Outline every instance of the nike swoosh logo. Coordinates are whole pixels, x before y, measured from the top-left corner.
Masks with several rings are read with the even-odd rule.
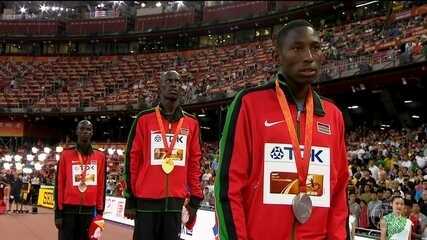
[[[271,122],[271,123],[266,120],[265,121],[264,123],[265,127],[271,127],[280,123],[285,122],[283,120],[281,121]]]

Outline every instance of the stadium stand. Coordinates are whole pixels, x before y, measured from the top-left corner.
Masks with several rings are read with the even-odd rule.
[[[277,69],[272,30],[265,38],[259,38],[222,45],[187,49],[117,54],[70,55],[53,54],[44,56],[0,56],[0,110],[8,113],[7,117],[13,118],[12,111],[22,113],[41,112],[78,113],[85,107],[100,116],[108,110],[123,110],[122,106],[144,109],[156,103],[160,73],[175,68],[183,78],[185,94],[183,100],[185,104],[203,104],[203,100],[221,100],[228,99],[241,89],[266,83]],[[427,236],[427,130],[424,118],[417,122],[418,128],[368,127],[351,128],[346,137],[351,179],[349,179],[350,211],[355,220],[354,227],[373,235],[377,234],[379,217],[390,211],[389,203],[393,194],[403,195],[407,203],[416,204],[406,208],[406,216],[414,221],[413,232],[421,236]],[[427,56],[427,5],[414,5],[403,3],[396,10],[355,13],[352,20],[331,24],[320,24],[320,34],[325,58],[322,65],[322,76],[315,84],[325,83],[332,80],[356,82],[348,78],[381,70],[388,70],[412,64],[425,63]],[[200,19],[205,25],[225,23],[231,19],[235,21],[246,20],[271,13],[311,7],[315,3],[296,1],[276,2],[255,1],[251,2],[238,1],[217,6],[203,6],[203,17],[198,8],[131,18],[117,14],[115,18],[57,20],[0,20],[0,34],[70,36],[97,36],[89,40],[96,45],[99,36],[116,35],[133,32],[142,44],[143,35],[164,31],[168,33],[197,25]],[[41,177],[42,184],[52,185],[58,157],[57,146],[65,147],[73,144],[69,141],[51,144],[29,140],[0,145],[1,163],[11,164],[0,170],[0,182],[21,170],[16,165],[15,155],[24,159],[41,157],[43,164],[29,174],[30,180],[36,176]],[[109,176],[107,190],[111,196],[123,197],[124,182],[122,177],[126,145],[124,141],[118,142],[100,141],[93,146],[106,152]],[[202,205],[210,209],[214,209],[213,184],[218,163],[219,141],[215,140],[203,143],[202,176],[201,180],[205,198]],[[218,112],[223,112],[226,107],[220,105]],[[222,116],[215,119],[222,124]],[[423,85],[416,79],[418,86]],[[207,30],[206,34],[214,34]]]

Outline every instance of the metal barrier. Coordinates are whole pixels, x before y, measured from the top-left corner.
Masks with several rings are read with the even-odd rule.
[[[322,76],[319,80],[319,82],[323,82],[344,77],[353,76],[358,75],[362,73],[361,68],[362,65],[368,66],[372,69],[368,71],[376,71],[384,69],[388,69],[399,66],[412,64],[418,62],[427,60],[421,55],[412,56],[408,59],[408,55],[404,53],[400,54],[393,50],[389,50],[389,51],[377,53],[376,54],[359,56],[342,60],[331,61],[321,67]],[[406,59],[406,61],[402,61]]]
[[[356,228],[355,236],[354,238],[355,240],[372,239],[380,239],[380,232],[379,230],[371,229],[360,228]]]

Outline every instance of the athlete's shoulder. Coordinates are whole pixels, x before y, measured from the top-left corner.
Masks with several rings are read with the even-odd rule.
[[[73,158],[73,157],[77,150],[77,147],[75,146],[66,146],[68,147],[64,147],[61,153],[62,157],[62,159],[67,160],[65,159]]]
[[[189,118],[198,122],[198,118],[193,114],[191,114],[183,110],[182,112],[184,116]]]
[[[316,94],[318,94],[318,95],[322,101],[327,102],[331,104],[335,105],[335,101],[332,99],[325,97],[316,92]]]
[[[258,97],[257,94],[261,93],[261,92],[270,90],[274,88],[275,87],[274,82],[275,81],[269,81],[265,83],[257,86],[245,88],[241,90],[235,95],[235,99],[236,101],[240,101],[244,98],[247,98]]]
[[[100,154],[104,154],[105,156],[105,152],[95,148],[92,149],[94,153]]]
[[[62,152],[66,153],[65,152],[69,153],[67,152],[72,152],[76,150],[76,146],[74,145],[75,146],[70,146],[64,147]]]
[[[93,149],[93,153],[96,159],[98,160],[102,160],[106,161],[106,156],[107,156],[105,152],[106,151],[102,151],[98,149],[93,148],[92,151]]]
[[[155,112],[155,108],[153,107],[151,108],[150,108],[140,111],[135,117],[136,120],[138,120],[145,116],[147,116],[147,115]]]
[[[341,114],[341,111],[335,102],[335,101],[329,98],[324,97],[319,95],[320,98],[324,109],[326,113],[331,113],[333,112]]]

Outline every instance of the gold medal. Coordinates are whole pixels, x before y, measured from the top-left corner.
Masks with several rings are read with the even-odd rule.
[[[172,172],[174,168],[174,163],[173,158],[169,157],[164,157],[162,163],[162,168],[165,173],[168,174]]]
[[[160,112],[160,108],[156,106],[155,111],[156,109],[156,116],[161,133],[163,144],[166,152],[162,160],[162,170],[167,174],[171,173],[174,169],[174,159],[177,159],[172,157],[171,156],[172,152],[174,148],[177,138],[182,126],[184,119],[183,117],[180,119],[177,125],[172,139],[169,146],[167,139],[166,138],[166,133]]]
[[[85,182],[80,182],[80,184],[78,186],[79,191],[82,193],[83,193],[87,190],[87,186]]]

